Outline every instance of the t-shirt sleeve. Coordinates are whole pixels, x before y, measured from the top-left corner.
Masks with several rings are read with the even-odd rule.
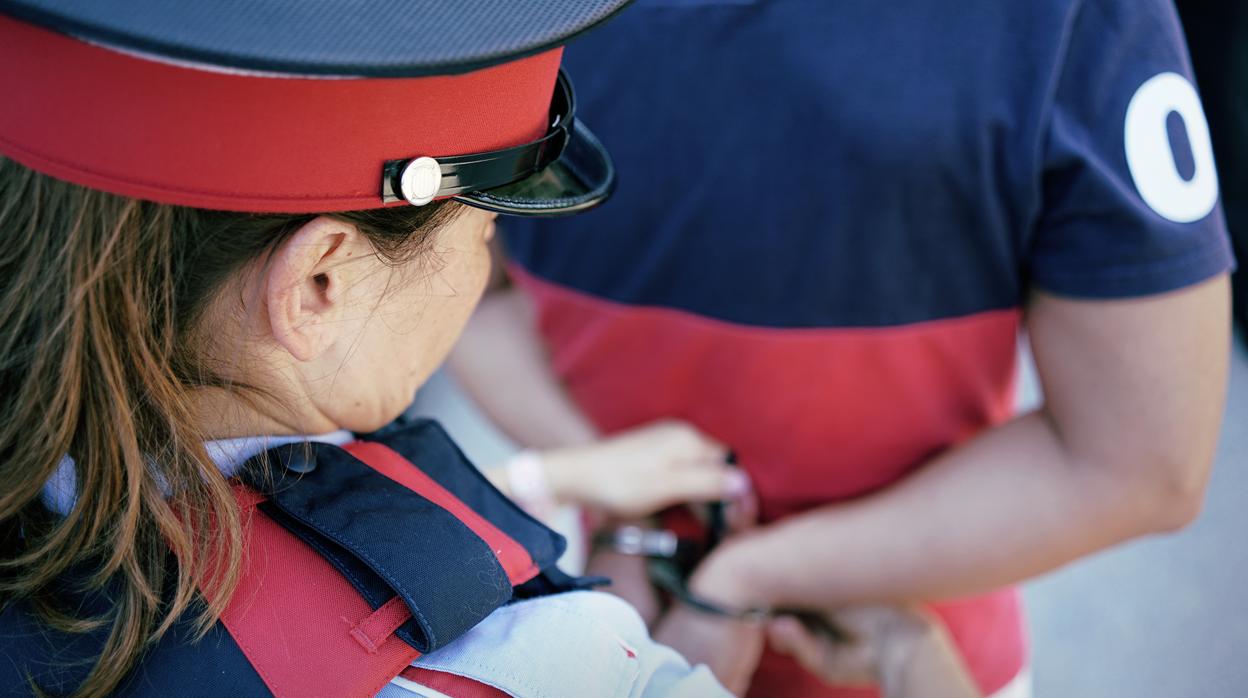
[[[1071,18],[1063,61],[1058,67],[1041,149],[1042,204],[1030,243],[1028,272],[1034,285],[1060,295],[1093,298],[1128,297],[1160,293],[1199,282],[1230,269],[1234,265],[1225,226],[1208,127],[1194,84],[1181,28],[1170,0],[1085,0]]]

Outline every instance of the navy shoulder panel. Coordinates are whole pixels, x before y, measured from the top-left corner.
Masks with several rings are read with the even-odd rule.
[[[0,694],[8,696],[34,695],[32,684],[47,692],[57,695],[72,692],[85,678],[102,645],[103,637],[99,634],[69,634],[57,632],[44,627],[37,619],[31,606],[24,601],[8,605],[0,615],[0,683]]]
[[[193,620],[188,614],[164,638],[144,655],[140,663],[112,694],[127,698],[164,698],[175,695],[191,698],[227,695],[236,698],[269,696],[270,692],[224,627],[217,623],[203,639],[195,642]],[[0,693],[6,696],[34,695],[32,683],[51,695],[64,695],[72,692],[85,680],[105,640],[107,630],[85,634],[69,634],[49,629],[39,622],[28,603],[15,603],[6,608],[0,616]]]
[[[525,547],[540,567],[552,567],[567,548],[564,538],[529,515],[494,487],[451,438],[439,423],[433,420],[400,418],[392,427],[367,440],[377,440],[416,462],[420,469],[474,510]]]

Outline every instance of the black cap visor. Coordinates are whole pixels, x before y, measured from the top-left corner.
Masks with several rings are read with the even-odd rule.
[[[587,127],[575,119],[575,97],[570,80],[560,71],[552,99],[549,126],[546,135],[529,143],[497,151],[436,158],[424,157],[387,161],[382,170],[382,203],[389,203],[405,200],[415,205],[423,205],[437,198],[450,197],[469,205],[510,215],[540,217],[571,215],[603,203],[614,190],[616,174],[608,153]]]
[[[585,125],[579,121],[574,123],[566,146],[560,156],[540,171],[516,182],[487,190],[468,192],[453,197],[458,201],[476,207],[508,215],[534,217],[556,217],[576,214],[604,203],[614,191],[616,180],[615,170],[607,151]]]

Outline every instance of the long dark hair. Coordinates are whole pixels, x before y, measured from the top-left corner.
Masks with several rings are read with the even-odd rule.
[[[234,389],[213,372],[198,353],[204,311],[243,266],[265,254],[315,215],[255,214],[199,210],[129,199],[61,182],[0,157],[0,423],[0,529],[5,539],[0,556],[0,603],[29,602],[48,627],[70,632],[109,630],[101,654],[75,695],[98,697],[117,687],[146,647],[188,612],[195,613],[202,633],[220,616],[238,580],[242,542],[239,514],[228,484],[208,458],[190,408],[190,394],[208,387]],[[433,231],[453,217],[460,206],[437,204],[334,214],[358,227],[383,259],[397,263],[419,254]],[[58,598],[56,581],[70,570],[84,574],[86,590],[109,588],[112,610],[102,617],[85,617]],[[73,459],[77,500],[64,516],[48,512],[39,493],[66,455]]]

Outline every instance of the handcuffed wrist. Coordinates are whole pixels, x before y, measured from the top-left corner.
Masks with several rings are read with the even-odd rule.
[[[754,625],[764,623],[773,616],[772,610],[762,606],[740,605],[694,590],[681,579],[678,570],[666,559],[651,559],[648,565],[650,580],[660,589],[665,592],[680,606],[702,614]]]
[[[773,607],[772,599],[752,582],[750,571],[750,559],[739,550],[739,542],[730,541],[719,547],[708,556],[694,572],[689,581],[689,588],[696,593],[712,597],[730,605],[740,607]]]

